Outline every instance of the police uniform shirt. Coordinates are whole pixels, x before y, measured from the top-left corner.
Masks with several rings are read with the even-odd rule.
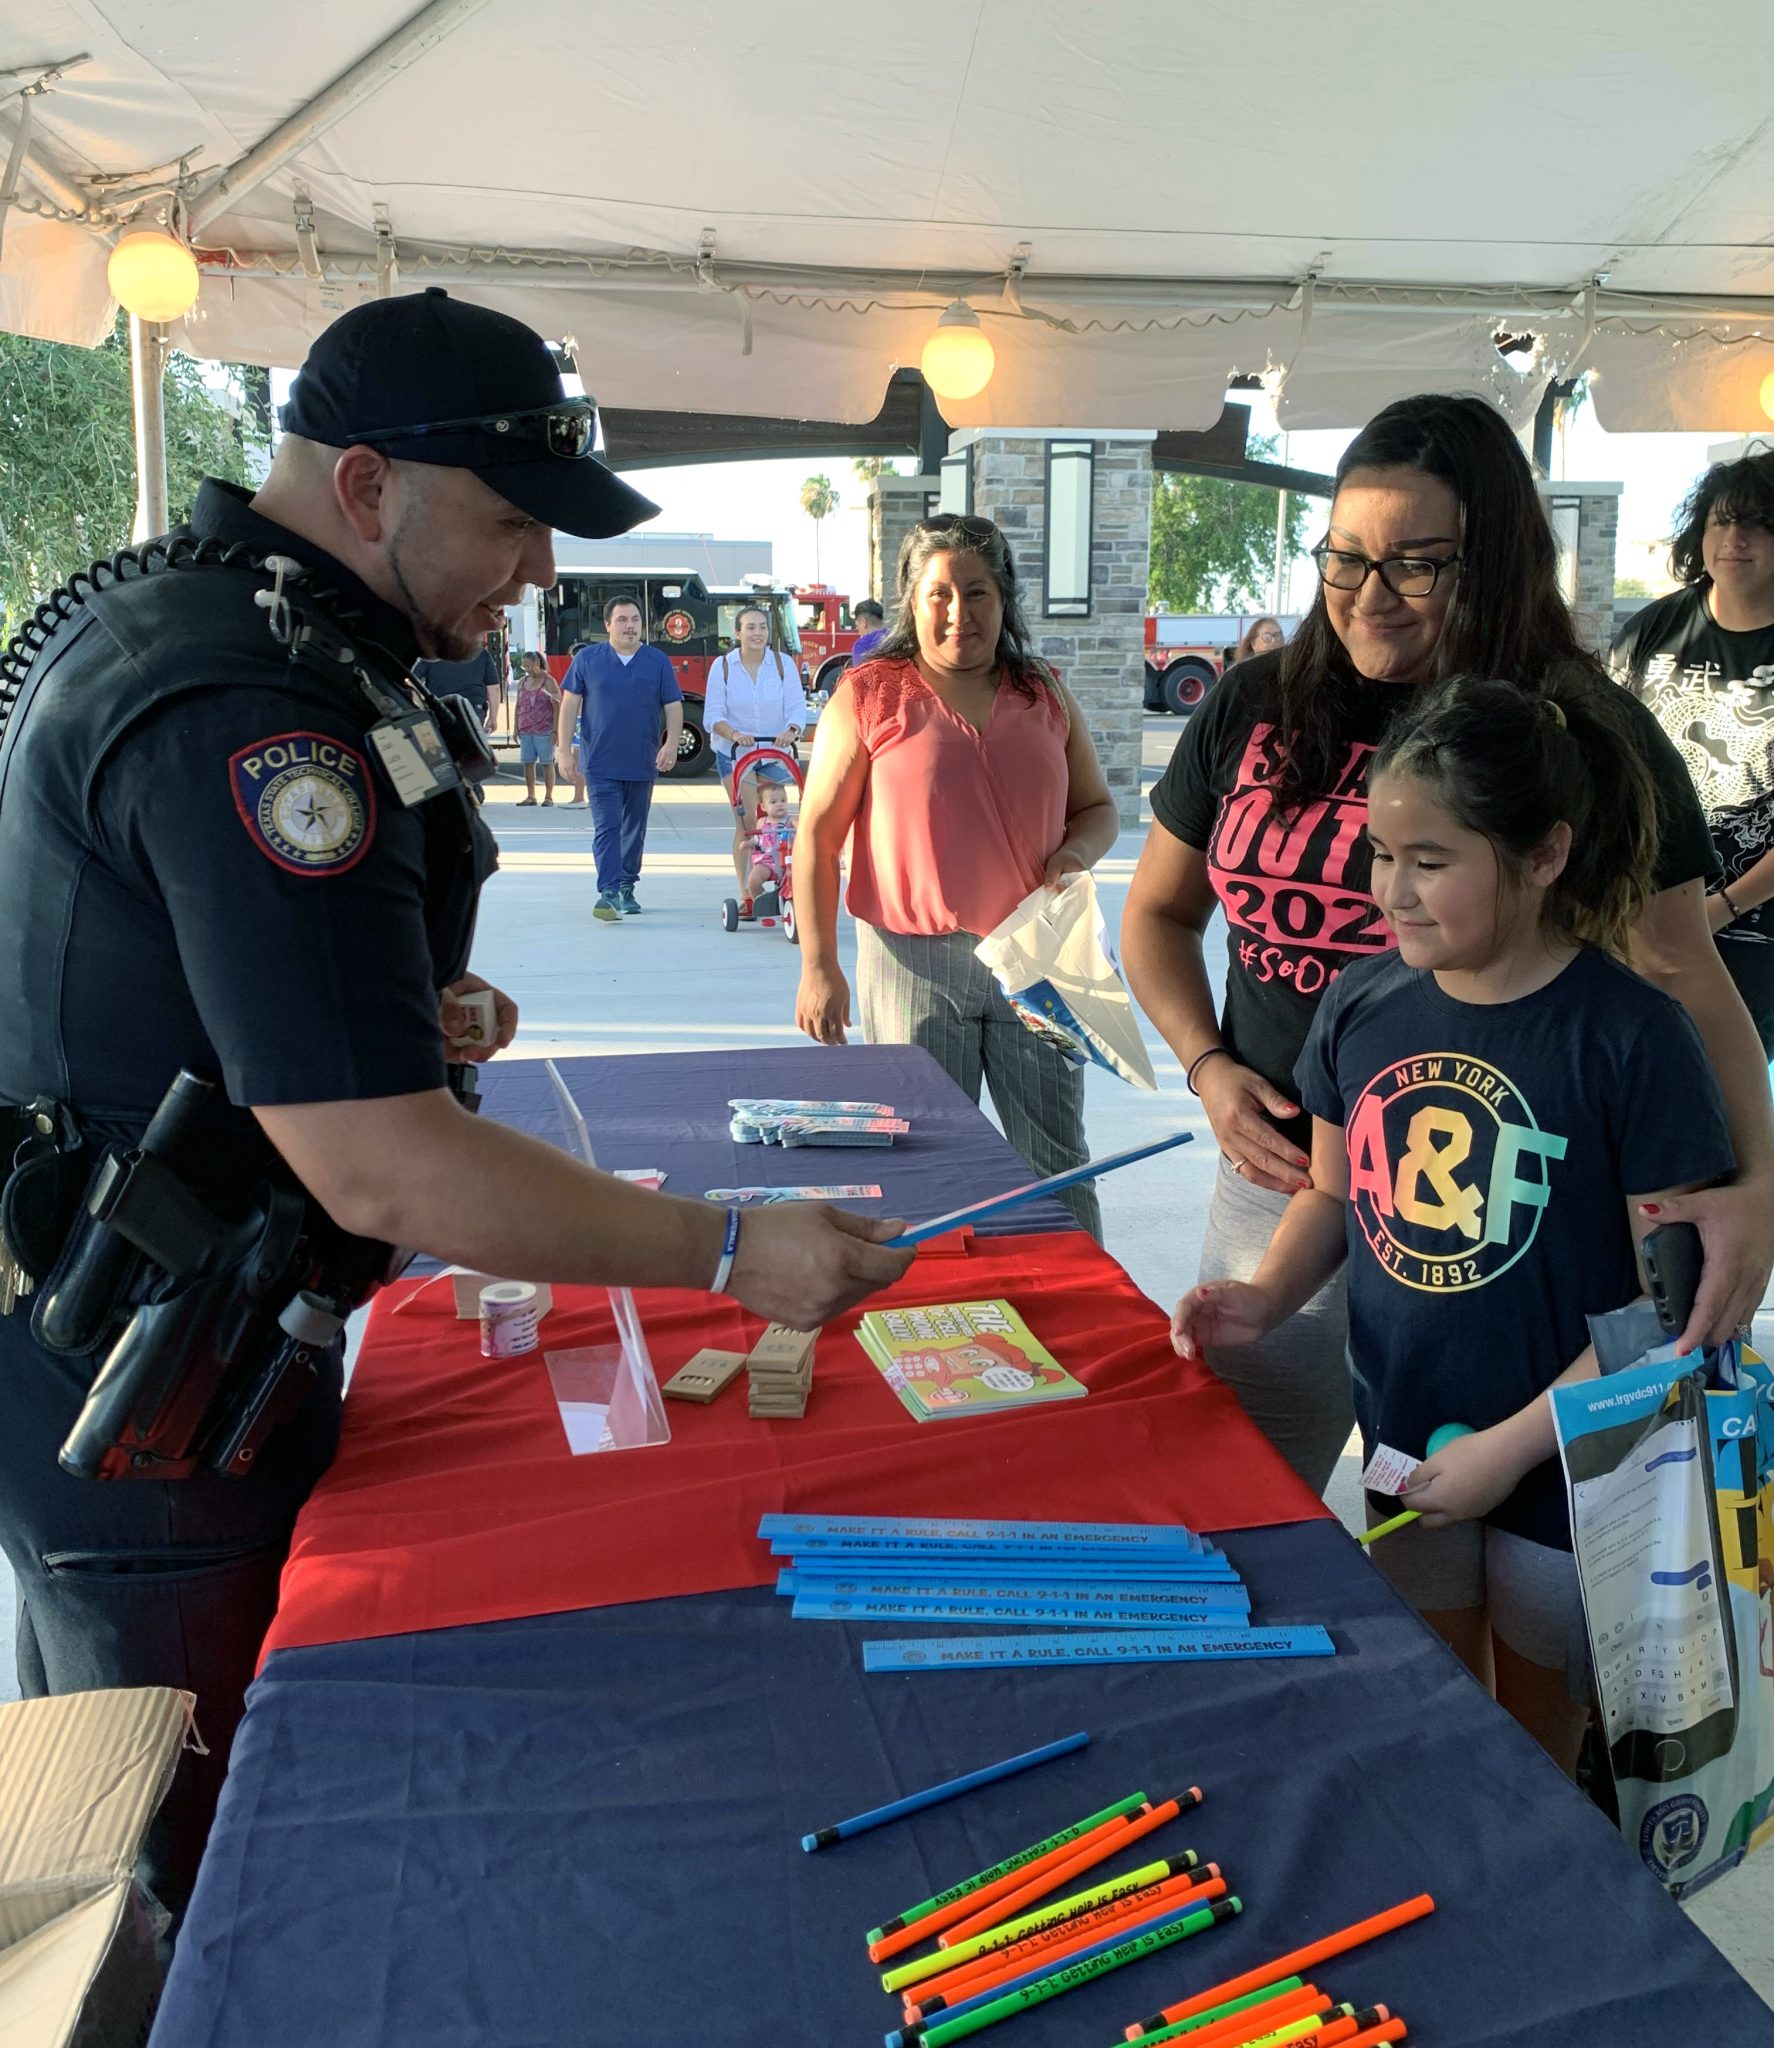
[[[446,1082],[437,990],[464,967],[472,925],[472,880],[446,917],[427,919],[427,806],[403,808],[365,735],[378,715],[342,667],[290,662],[253,597],[265,579],[214,566],[165,571],[159,613],[131,612],[128,587],[88,606],[87,641],[48,671],[16,734],[0,809],[0,861],[7,875],[0,940],[8,968],[0,994],[0,1100],[53,1093],[95,1124],[141,1125],[181,1065],[221,1079],[235,1104],[262,1105],[379,1097],[434,1090]],[[202,485],[188,530],[198,537],[294,557],[337,595],[327,609],[383,677],[400,675],[416,652],[408,622],[323,551],[253,512],[243,492],[210,479]],[[453,858],[466,865],[478,834],[484,869],[492,866],[490,834],[451,794]],[[118,673],[148,704],[140,717],[111,711]],[[129,647],[132,618],[155,616],[158,645]],[[167,669],[190,659],[202,668],[166,686]]]
[[[681,701],[682,693],[668,656],[658,647],[644,642],[626,663],[606,641],[582,649],[573,657],[562,688],[582,701],[577,725],[581,773],[594,780],[652,781],[656,774],[656,759],[663,737],[663,707]]]

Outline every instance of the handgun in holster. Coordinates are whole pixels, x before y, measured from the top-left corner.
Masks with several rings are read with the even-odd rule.
[[[236,1220],[223,1220],[189,1185],[214,1086],[182,1070],[136,1148],[107,1147],[70,1236],[33,1314],[33,1332],[48,1349],[88,1355],[111,1339],[87,1399],[58,1456],[63,1469],[80,1478],[185,1478],[203,1460],[236,1474],[250,1470],[265,1439],[313,1390],[321,1359],[353,1304],[329,1298],[310,1243],[310,1203],[295,1185],[262,1182]]]

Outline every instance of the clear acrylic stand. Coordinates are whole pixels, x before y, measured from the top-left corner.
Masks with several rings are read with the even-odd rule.
[[[543,1354],[570,1448],[575,1455],[650,1446],[670,1441],[670,1427],[632,1292],[626,1288],[607,1289],[619,1341]],[[553,1060],[545,1062],[561,1114],[568,1149],[593,1168],[597,1166],[587,1127]]]

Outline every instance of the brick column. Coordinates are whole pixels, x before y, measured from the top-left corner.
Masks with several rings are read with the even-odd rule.
[[[956,435],[950,446],[971,448],[973,511],[1000,524],[1011,544],[1036,650],[1058,670],[1081,707],[1125,828],[1138,824],[1144,681],[1144,614],[1148,579],[1153,436],[1124,434],[1093,439],[1090,611],[1087,616],[1045,616],[1047,446],[1054,439],[1076,442],[1087,436],[1049,431],[987,432]]]
[[[1612,630],[1619,499],[1623,486],[1618,483],[1541,483],[1537,486],[1558,544],[1560,585],[1573,612],[1579,641],[1605,656]]]
[[[933,505],[940,490],[939,477],[884,474],[870,482],[868,497],[869,551],[869,594],[892,610],[895,594],[895,576],[899,549],[907,530],[926,514],[927,503]]]

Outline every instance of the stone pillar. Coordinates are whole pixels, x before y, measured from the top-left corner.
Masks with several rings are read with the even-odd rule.
[[[1605,655],[1612,633],[1619,500],[1623,487],[1620,483],[1541,483],[1537,486],[1558,546],[1560,584],[1575,620],[1578,637],[1583,645]]]
[[[1000,524],[1011,543],[1036,650],[1058,670],[1082,709],[1125,828],[1138,825],[1145,661],[1144,618],[1148,581],[1153,435],[1124,431],[1103,438],[1054,430],[990,430],[955,435],[951,448],[970,448],[973,511]],[[1092,473],[1089,613],[1082,616],[1048,616],[1046,611],[1048,447],[1054,441],[1091,445]]]
[[[892,610],[895,593],[895,575],[899,549],[906,532],[933,507],[940,489],[940,478],[929,476],[905,476],[885,473],[870,482],[868,497],[869,555],[869,594]]]

